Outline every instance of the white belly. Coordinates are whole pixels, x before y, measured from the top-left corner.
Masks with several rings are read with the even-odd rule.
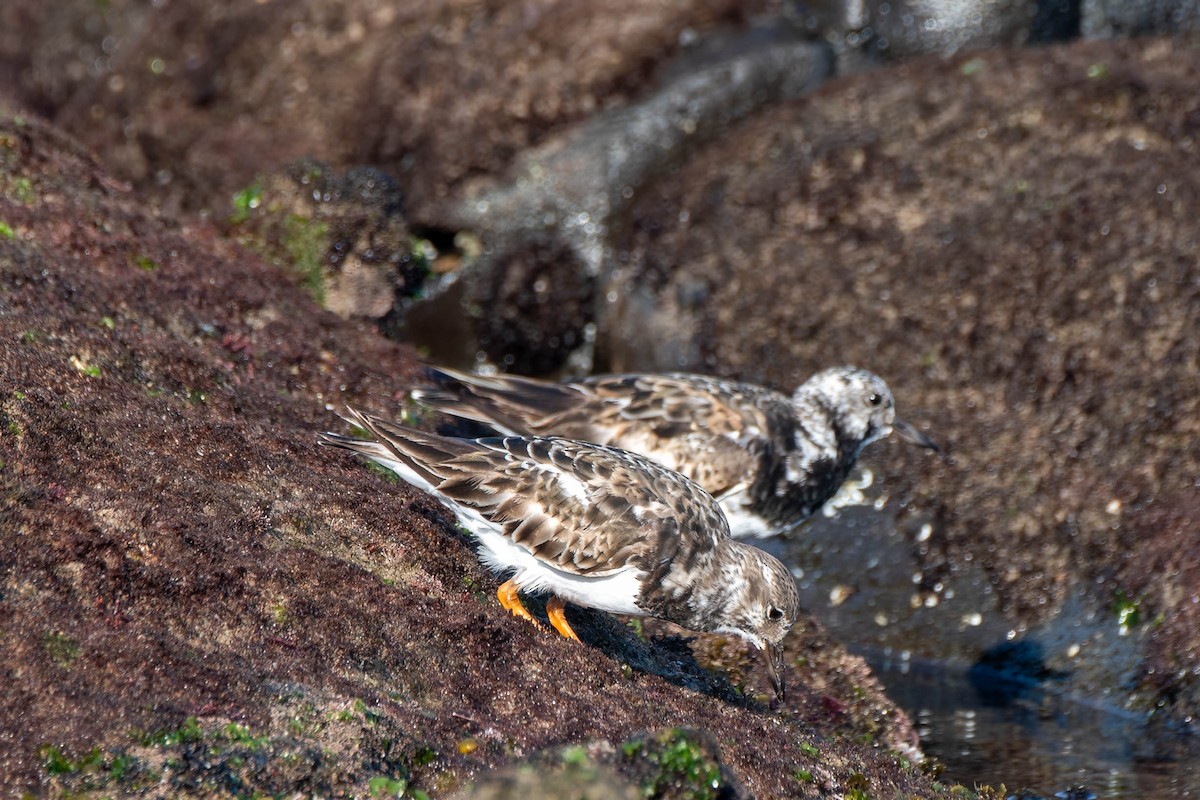
[[[628,567],[601,577],[581,576],[555,568],[536,558],[530,551],[498,532],[498,526],[481,519],[471,524],[464,520],[464,524],[480,541],[479,555],[484,564],[498,574],[513,572],[513,579],[521,590],[532,592],[548,592],[576,605],[615,613],[644,616],[645,612],[635,603],[641,589],[641,571],[633,567]]]

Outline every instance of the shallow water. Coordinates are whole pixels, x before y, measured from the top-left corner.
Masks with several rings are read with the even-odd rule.
[[[1028,788],[1047,798],[1068,788],[1083,785],[1099,798],[1143,798],[1147,800],[1200,797],[1200,747],[1182,737],[1169,752],[1145,752],[1154,746],[1143,737],[1144,727],[1136,716],[1048,690],[1033,692],[1000,705],[984,703],[965,666],[925,661],[900,661],[879,651],[862,652],[886,686],[889,696],[909,713],[917,727],[924,751],[946,766],[941,779],[968,785],[1006,786],[1010,790]]]
[[[885,498],[867,476],[867,485],[834,515],[811,520],[786,541],[770,540],[763,545],[793,567],[803,606],[822,621],[835,637],[868,659],[891,696],[914,719],[925,752],[946,766],[942,779],[968,785],[1006,786],[1010,793],[1025,788],[1047,798],[1081,784],[1099,798],[1200,798],[1200,744],[1194,736],[1149,735],[1140,715],[1122,708],[1123,696],[1116,690],[1136,668],[1140,632],[1121,630],[1114,616],[1088,610],[1082,601],[1069,602],[1058,617],[1036,631],[1019,628],[997,611],[990,585],[981,572],[967,564],[948,576],[935,592],[917,592],[920,577],[911,543],[897,532]],[[994,663],[1023,665],[1025,674],[1010,681],[1005,673],[977,665],[986,652]]]

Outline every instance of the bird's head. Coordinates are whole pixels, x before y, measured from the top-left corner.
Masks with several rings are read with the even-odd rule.
[[[728,609],[728,622],[718,630],[742,636],[764,652],[769,679],[777,699],[783,700],[785,691],[782,675],[783,656],[782,643],[800,614],[800,602],[794,578],[779,560],[757,548],[731,540],[729,544],[742,552],[740,575],[731,580],[732,592]]]
[[[816,374],[798,388],[793,397],[793,402],[799,410],[816,407],[824,411],[835,429],[839,444],[850,447],[855,457],[866,446],[895,432],[906,441],[928,449],[938,449],[934,442],[907,422],[896,418],[894,396],[882,378],[866,370],[845,366],[827,369]]]

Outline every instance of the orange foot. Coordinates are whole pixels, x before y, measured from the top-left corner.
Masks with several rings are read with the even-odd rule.
[[[503,608],[509,611],[514,615],[529,621],[538,630],[545,631],[544,626],[533,617],[524,607],[518,595],[518,588],[513,580],[509,579],[498,588],[497,594],[499,601]]]
[[[556,596],[552,596],[548,602],[546,608],[548,619],[556,630],[563,636],[578,642],[579,639],[565,618],[565,605],[563,601]]]

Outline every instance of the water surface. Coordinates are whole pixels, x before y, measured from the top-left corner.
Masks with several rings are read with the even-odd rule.
[[[968,785],[1029,789],[1047,798],[1081,784],[1099,798],[1141,798],[1148,800],[1200,797],[1200,744],[1187,735],[1150,734],[1142,713],[1125,708],[1121,689],[1136,672],[1143,630],[1123,630],[1114,614],[1089,608],[1081,598],[1068,602],[1058,616],[1036,630],[1026,630],[1000,614],[988,579],[970,564],[961,565],[933,587],[921,575],[913,550],[919,546],[898,533],[886,497],[866,473],[866,486],[848,486],[837,513],[810,521],[787,540],[771,540],[763,544],[793,568],[804,607],[820,619],[838,639],[868,660],[892,697],[915,721],[924,751],[944,765],[943,779]]]

